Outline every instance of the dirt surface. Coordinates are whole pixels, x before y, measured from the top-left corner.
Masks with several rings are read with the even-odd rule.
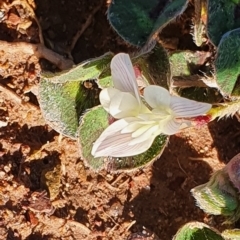
[[[33,54],[26,45],[25,50],[21,49],[14,52],[14,48],[5,49],[0,47],[0,163],[0,239],[107,239],[147,239],[151,239],[170,240],[182,224],[195,220],[202,221],[221,230],[228,226],[221,226],[222,218],[207,216],[197,207],[190,193],[190,189],[207,181],[212,173],[221,167],[240,151],[240,125],[236,118],[211,122],[208,126],[186,130],[172,137],[162,156],[151,166],[132,172],[113,173],[103,170],[96,173],[84,166],[79,156],[78,142],[61,136],[46,124],[41,114],[35,94],[41,71],[58,69],[53,63],[41,58],[44,54]],[[7,43],[20,42],[35,44],[44,41],[46,47],[63,56],[67,57],[76,64],[84,60],[98,56],[109,51],[116,52],[133,50],[120,39],[108,24],[106,16],[107,3],[103,1],[93,1],[75,0],[68,1],[64,0],[28,0],[14,1],[0,0],[0,46]],[[179,33],[179,48],[184,48],[191,37],[184,24],[184,34]],[[179,20],[187,24],[184,18]],[[174,40],[175,45],[177,36],[173,36]],[[190,49],[198,47],[191,45]]]

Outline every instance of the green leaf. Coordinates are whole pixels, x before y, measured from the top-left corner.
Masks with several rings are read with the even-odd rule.
[[[108,67],[109,67],[111,60],[113,56],[113,53],[109,52],[97,58],[87,60],[68,70],[56,73],[51,73],[47,72],[43,73],[42,77],[46,79],[48,79],[54,83],[62,83],[70,81],[75,81],[79,82],[91,79],[97,79],[102,72]]]
[[[72,138],[76,138],[77,131],[79,124],[79,120],[84,111],[99,104],[99,94],[100,90],[97,84],[93,79],[97,79],[104,69],[105,69],[109,66],[112,56],[111,52],[100,57],[86,62],[66,71],[55,74],[51,73],[52,74],[47,73],[41,77],[39,89],[39,101],[41,110],[45,119],[50,126],[58,132],[63,134]]]
[[[40,101],[39,101],[42,113],[44,117],[47,122],[53,129],[62,134],[72,138],[76,138],[77,129],[79,125],[79,121],[80,117],[86,109],[88,109],[99,104],[98,93],[99,95],[100,90],[98,90],[97,85],[93,80],[91,83],[96,88],[89,89],[84,86],[84,82],[80,82],[74,81],[75,82],[54,83],[49,79],[42,79],[40,85],[40,92],[39,90]]]
[[[237,221],[239,217],[239,204],[238,195],[236,191],[233,187],[227,174],[223,168],[222,170],[216,171],[212,176],[207,184],[203,184],[192,189],[191,192],[196,201],[198,206],[205,212],[209,214],[218,215],[228,216],[229,217],[228,221],[231,222]]]
[[[240,86],[239,86],[235,89],[236,84],[240,73],[240,28],[229,32],[224,35],[221,40],[219,44],[216,58],[215,63],[216,74],[217,82],[220,88],[225,94],[229,94],[230,96],[235,90],[235,93],[239,92],[240,94]]]
[[[79,128],[79,142],[81,147],[82,157],[87,165],[91,167],[94,170],[99,170],[103,168],[112,168],[115,170],[128,170],[140,167],[153,162],[155,160],[161,155],[168,141],[168,137],[164,135],[161,135],[156,138],[150,149],[149,149],[144,153],[131,157],[122,158],[102,157],[94,158],[91,154],[93,144],[104,130],[107,128],[109,119],[108,113],[100,106],[99,106],[92,109],[83,115],[83,120]]]
[[[207,32],[210,39],[215,46],[216,46],[220,43],[221,38],[225,33],[229,31],[240,27],[240,22],[239,5],[239,0],[208,0],[208,11]]]
[[[186,224],[181,228],[179,230],[175,236],[174,236],[173,240],[224,240],[224,238],[215,230],[211,228],[207,225],[203,223],[199,222],[192,222]]]
[[[187,5],[188,0],[173,0],[175,1],[167,0],[130,0],[119,0],[117,1],[112,1],[110,6],[108,10],[108,18],[112,26],[123,39],[128,42],[134,45],[139,46],[143,46],[152,36],[158,32],[160,32],[163,27],[167,25],[168,22],[182,13],[185,9]]]
[[[169,88],[171,75],[170,66],[168,55],[165,49],[158,43],[157,43],[154,49],[149,53],[136,58],[134,57],[133,56],[132,61],[134,66],[138,66],[141,70],[143,75],[146,79],[148,83],[149,84],[161,86],[167,89]]]

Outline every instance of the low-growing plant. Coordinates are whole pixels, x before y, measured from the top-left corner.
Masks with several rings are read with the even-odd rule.
[[[117,54],[107,53],[98,58],[86,61],[63,73],[43,75],[40,84],[39,96],[41,109],[46,120],[57,132],[78,140],[81,154],[86,164],[95,170],[105,167],[114,166],[114,170],[134,169],[145,165],[160,157],[168,141],[169,137],[185,128],[206,124],[216,118],[228,117],[237,113],[240,109],[240,85],[239,81],[240,67],[240,18],[239,14],[240,0],[195,0],[190,3],[186,0],[131,0],[113,0],[109,7],[107,16],[112,27],[127,43],[137,46],[139,51],[127,54],[123,53]],[[195,187],[191,191],[199,207],[209,214],[226,216],[228,221],[233,222],[239,219],[240,215],[239,192],[240,187],[238,178],[240,155],[237,155],[221,170],[214,173],[208,183]],[[206,51],[201,51],[180,50],[168,52],[158,39],[163,29],[180,17],[188,5],[194,3],[195,11],[192,30],[193,40],[200,47],[210,41],[216,53],[213,57]],[[188,224],[181,228],[174,238],[175,240],[192,239],[239,239],[239,230],[226,231],[221,234],[204,224],[194,222]],[[204,71],[200,70],[200,66],[204,66]]]

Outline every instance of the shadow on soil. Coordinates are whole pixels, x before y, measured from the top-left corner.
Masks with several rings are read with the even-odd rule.
[[[154,163],[152,167],[152,175],[149,186],[145,186],[140,192],[137,197],[127,203],[124,208],[124,217],[130,221],[130,213],[132,212],[137,223],[131,228],[132,232],[141,232],[143,226],[153,232],[161,238],[159,239],[167,239],[175,234],[180,226],[189,221],[198,220],[195,216],[203,217],[203,213],[196,207],[194,199],[190,193],[191,189],[196,186],[207,182],[212,171],[209,165],[205,161],[191,160],[188,157],[199,157],[198,153],[183,139],[176,136],[171,136],[169,145],[165,150],[161,158]],[[161,225],[165,226],[162,229]],[[168,227],[166,230],[166,224]]]
[[[158,236],[160,240],[165,239],[169,239],[169,236],[173,236],[182,225],[190,221],[203,221],[204,216],[204,212],[199,209],[195,204],[194,198],[191,196],[190,191],[193,187],[207,182],[212,172],[211,168],[205,161],[191,160],[190,157],[195,158],[202,158],[184,139],[182,139],[176,135],[170,138],[170,142],[160,159],[155,162],[152,167],[152,176],[150,180],[150,185],[142,188],[137,197],[133,199],[129,195],[129,200],[124,207],[123,215],[126,220],[131,221],[131,211],[136,222],[131,229],[132,232],[142,232],[144,227],[153,232]],[[226,163],[233,157],[240,152],[240,129],[238,120],[235,117],[212,122],[208,126],[213,139],[213,148],[216,148],[220,160]]]
[[[208,127],[213,139],[213,143],[215,148],[217,149],[219,160],[224,162],[225,163],[229,162],[232,158],[240,152],[240,126],[239,122],[236,117],[224,119],[218,120],[212,121],[214,122],[209,123]]]

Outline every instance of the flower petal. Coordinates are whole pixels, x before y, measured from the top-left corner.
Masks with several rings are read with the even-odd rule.
[[[131,60],[128,54],[123,53],[119,53],[113,57],[110,67],[111,67],[111,74],[113,79],[114,87],[118,89],[123,92],[128,92],[134,94],[134,95],[139,103],[140,103],[140,98],[138,90],[138,88],[134,71],[133,66],[131,62]]]
[[[146,101],[152,108],[165,107],[169,107],[170,105],[171,100],[171,96],[168,91],[164,88],[159,86],[151,85],[149,86],[147,86],[144,90],[144,97]]]
[[[115,135],[119,135],[119,132],[130,123],[124,119],[121,119],[117,121],[108,126],[102,133],[100,136],[93,145],[92,152],[91,150],[92,155],[96,156],[97,152],[101,151],[103,149],[111,148],[111,141],[108,145],[108,138],[112,139]],[[107,154],[106,156],[108,156]]]
[[[176,96],[172,96],[171,98],[171,102],[170,107],[173,111],[174,112],[176,117],[194,117],[198,116],[203,115],[211,109],[212,105],[207,103],[199,102]]]
[[[135,138],[137,138],[142,135],[154,126],[154,124],[146,124],[144,125],[143,125],[137,129],[137,130],[132,133],[132,137]],[[157,124],[156,122],[155,125]]]
[[[160,121],[160,125],[161,131],[163,134],[169,135],[173,135],[180,131],[181,123],[174,120],[174,118],[169,119],[170,118]]]
[[[141,127],[142,127],[142,124],[137,121],[135,121],[131,123],[125,127],[121,130],[121,133],[131,133],[135,131]]]
[[[107,88],[103,89],[100,93],[99,98],[100,98],[100,102],[104,109],[108,112],[109,112],[109,110],[111,99],[117,94],[121,92],[117,89],[113,88]]]
[[[133,138],[134,137],[132,141],[128,144],[133,145],[134,145],[139,143],[148,141],[152,141],[156,138],[155,137],[161,133],[158,125],[151,125],[146,128],[142,127],[142,129],[140,129],[132,134]]]
[[[151,126],[155,123],[157,122],[155,121],[142,121],[141,119],[137,118],[136,121],[129,123],[129,125],[128,125],[122,129],[121,133],[132,133],[145,126],[145,125],[149,125]]]
[[[127,126],[130,122],[134,120],[134,118],[130,118],[128,119],[122,119],[117,121],[112,124],[106,129],[104,131],[94,144],[92,150],[92,155],[95,157],[107,156],[118,157],[124,157],[136,155],[145,152],[151,145],[154,139],[152,136],[152,138],[138,144],[133,145],[129,145],[129,144],[132,139],[131,133],[127,133],[123,134],[121,133],[121,129]]]
[[[133,117],[138,115],[140,108],[140,104],[139,106],[138,102],[134,96],[132,96],[132,94],[125,92],[120,92],[116,94],[111,100],[109,108],[109,112],[113,117],[118,119],[120,118]]]

